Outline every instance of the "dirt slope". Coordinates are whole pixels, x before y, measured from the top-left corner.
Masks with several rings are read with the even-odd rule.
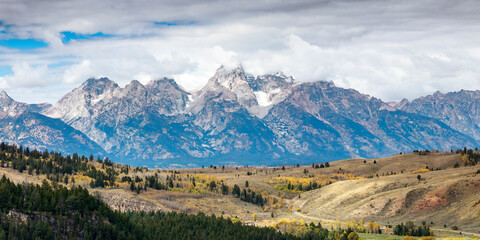
[[[433,221],[435,227],[439,228],[444,226],[451,227],[455,225],[467,230],[480,230],[480,174],[475,174],[480,167],[469,167],[449,168],[442,170],[418,173],[411,173],[415,169],[424,168],[426,163],[431,169],[444,168],[460,161],[459,155],[447,154],[449,155],[414,156],[410,154],[376,160],[376,167],[370,167],[361,160],[348,160],[337,162],[337,166],[366,174],[378,173],[379,177],[356,180],[350,180],[337,182],[323,188],[302,194],[301,198],[294,203],[298,206],[302,206],[302,211],[310,216],[347,221],[352,219],[394,224],[411,220],[418,223],[424,220],[428,222]],[[386,172],[396,172],[396,175],[382,176]],[[398,174],[399,170],[403,170],[404,174]],[[421,181],[416,177],[421,175]]]

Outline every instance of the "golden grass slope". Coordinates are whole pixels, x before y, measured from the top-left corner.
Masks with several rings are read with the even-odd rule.
[[[295,203],[302,206],[302,211],[310,216],[344,220],[358,220],[373,221],[391,224],[413,220],[419,223],[423,221],[434,222],[434,226],[438,228],[457,226],[467,230],[480,230],[480,174],[475,174],[480,167],[463,167],[460,155],[436,153],[425,156],[421,156],[412,154],[395,156],[382,159],[376,159],[377,164],[364,164],[362,160],[350,160],[340,161],[334,166],[350,169],[354,172],[370,175],[375,173],[375,178],[339,181],[320,189],[304,193]],[[431,169],[441,168],[446,170],[431,171],[426,169],[426,165]],[[456,168],[451,167],[456,163],[460,163],[462,167]],[[387,176],[388,171],[396,174]],[[398,174],[402,169],[404,174]]]

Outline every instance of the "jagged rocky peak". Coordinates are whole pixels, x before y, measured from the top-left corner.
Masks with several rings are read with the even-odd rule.
[[[104,100],[108,101],[110,99],[115,95],[120,88],[116,83],[106,78],[88,78],[81,86],[76,88],[64,96],[55,104],[50,108],[46,109],[41,113],[53,118],[60,118],[67,123],[80,117],[87,117],[91,116],[93,108],[100,102]]]
[[[252,74],[246,73],[243,67],[240,65],[232,68],[228,68],[224,66],[220,67],[202,90],[200,95],[204,98],[209,98],[217,95],[213,93],[223,93],[219,95],[229,102],[232,95],[239,102],[241,106],[248,110],[252,115],[262,118],[267,114],[269,109],[274,105],[284,100],[291,93],[294,80],[293,77],[289,77],[282,73],[267,74],[255,77]],[[201,100],[197,102],[203,102]]]
[[[356,90],[351,88],[347,89],[345,88],[337,87],[333,81],[317,81],[315,82],[306,82],[296,86],[297,89],[302,89],[308,92],[317,92],[327,100],[331,98],[335,98],[342,99],[346,98],[353,99],[358,99],[364,101],[380,101],[380,100],[367,94],[362,93]]]
[[[119,88],[118,84],[111,80],[107,78],[88,78],[80,87],[80,89],[84,89],[83,90],[91,93],[95,93],[99,95],[108,90],[113,90]]]
[[[339,97],[344,94],[358,93],[357,91],[350,89],[345,89],[336,87],[332,81],[318,81],[314,82],[305,82],[301,84],[295,84],[293,87],[297,95],[300,93],[305,93],[321,96],[321,100],[328,100],[329,97]],[[299,94],[301,98],[306,97],[306,95]]]
[[[237,88],[247,86],[249,82],[255,79],[253,75],[245,73],[243,66],[239,65],[233,68],[228,68],[222,65],[217,70],[214,76],[210,80],[223,86],[229,90],[234,90]]]
[[[252,74],[246,73],[243,67],[240,65],[233,68],[228,68],[224,66],[219,67],[214,76],[210,79],[209,83],[215,85],[221,85],[231,91],[235,92],[240,89],[245,88],[249,88],[254,91],[261,91],[268,92],[275,89],[280,88],[286,88],[291,86],[294,82],[293,77],[286,75],[280,72],[273,74],[267,74],[258,76],[255,78]]]
[[[169,78],[163,78],[161,79],[149,81],[146,87],[150,93],[161,94],[161,95],[176,94],[188,95],[190,94],[181,87],[173,79]]]
[[[185,95],[185,96],[189,95],[189,93],[179,86],[174,79],[168,78],[161,78],[163,79],[154,80],[150,81],[146,86],[150,94],[161,95],[166,97],[170,94],[177,95],[175,96],[181,95]]]
[[[265,107],[273,105],[278,103],[284,100],[291,92],[291,87],[293,86],[294,80],[292,76],[287,76],[280,72],[273,74],[267,74],[258,76],[254,81],[250,81],[249,83],[255,94],[258,102],[259,106]]]
[[[59,102],[59,103],[66,98],[80,98],[84,99],[85,103],[88,105],[94,105],[106,98],[111,98],[114,94],[114,92],[119,90],[120,88],[117,83],[107,78],[89,78],[78,88],[74,89],[73,91],[66,95]]]
[[[115,82],[106,77],[102,77],[98,78],[90,78],[84,81],[81,86],[90,87],[97,87],[113,85],[117,85]]]
[[[432,99],[450,101],[464,100],[465,97],[476,99],[480,98],[480,90],[467,90],[461,89],[463,90],[453,92],[443,93],[439,91],[437,91],[431,95],[423,96],[413,100],[411,103],[413,104],[415,102],[419,102],[423,100],[434,100]]]
[[[462,90],[457,93],[458,92],[452,92],[445,94],[442,95],[445,97],[448,95],[449,96],[459,95],[458,96],[470,97],[474,99],[476,99],[480,98],[480,90],[466,90],[462,89]]]
[[[123,90],[123,91],[126,95],[124,96],[129,97],[145,97],[146,87],[141,83],[137,80],[133,80],[128,84],[127,84]]]
[[[314,82],[312,83],[317,83],[318,85],[319,86],[320,86],[325,89],[326,88],[337,88],[337,87],[333,81],[316,81],[318,82]]]
[[[216,71],[214,78],[222,80],[221,79],[229,80],[227,79],[230,77],[238,77],[243,78],[246,74],[244,69],[242,65],[238,65],[234,67],[227,67],[223,65],[221,65]]]
[[[403,111],[411,112],[438,119],[440,120],[454,129],[469,136],[474,137],[477,141],[480,140],[480,91],[464,90],[445,93],[435,92],[434,94],[418,98],[413,100],[402,108]]]
[[[321,117],[327,112],[342,113],[342,115],[359,122],[372,118],[381,110],[388,108],[388,105],[379,99],[359,92],[353,89],[347,89],[335,86],[334,82],[320,81],[315,82],[307,82],[294,86],[292,94],[288,97],[287,101],[313,115]]]
[[[249,82],[250,86],[255,90],[253,91],[261,91],[268,92],[275,89],[282,88],[290,87],[294,82],[294,80],[292,76],[287,76],[280,72],[278,72],[274,74],[267,74],[258,76],[254,81]]]
[[[411,102],[407,99],[405,98],[403,99],[399,102],[395,102],[392,104],[392,108],[393,107],[397,109],[402,109],[406,107],[404,106],[406,106]]]
[[[20,114],[26,111],[30,110],[30,106],[26,103],[18,102],[13,99],[3,90],[0,93],[0,118],[2,118],[8,116],[15,116]]]
[[[246,74],[242,66],[240,65],[236,67],[229,69],[224,66],[218,68],[214,76],[209,81],[207,85],[203,90],[212,91],[222,91],[222,87],[235,94],[240,104],[245,107],[249,107],[257,104],[256,98],[253,90],[250,86],[248,82],[255,78],[250,74]]]
[[[159,79],[155,80],[152,80],[147,83],[146,87],[150,89],[160,89],[165,87],[169,88],[171,87],[181,90],[181,89],[178,85],[174,79],[164,77],[164,78]]]
[[[185,110],[187,103],[191,101],[191,97],[190,94],[180,87],[173,79],[167,78],[161,78],[163,79],[154,80],[150,81],[146,86],[147,90],[149,96],[147,104],[152,105],[159,105],[160,113],[165,114],[170,114],[180,112]]]
[[[0,93],[0,111],[7,112],[9,112],[10,115],[20,113],[24,111],[36,112],[37,113],[42,111],[52,106],[52,105],[47,103],[33,104],[28,104],[20,102],[18,102],[13,99],[3,90]]]
[[[123,88],[113,81],[107,78],[89,78],[82,85],[66,95],[53,106],[44,112],[48,116],[61,119],[67,122],[76,121],[81,118],[90,117],[100,112],[113,110],[116,107],[129,108],[128,112],[133,114],[147,107],[157,111],[158,113],[171,115],[185,110],[186,103],[188,102],[188,93],[179,87],[173,79],[163,78],[158,80],[154,80],[145,85],[134,79]]]
[[[93,106],[97,104],[101,101],[110,99],[115,96],[120,89],[117,83],[107,78],[90,78],[81,85],[79,89],[81,91],[76,91],[76,88],[72,93],[85,96],[83,98],[87,107],[87,108]]]
[[[5,92],[7,91],[2,90],[0,93],[0,106],[7,106],[11,104],[14,100]]]

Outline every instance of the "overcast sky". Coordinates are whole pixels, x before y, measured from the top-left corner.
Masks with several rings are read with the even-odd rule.
[[[281,71],[301,82],[323,80],[332,81],[338,86],[355,89],[387,101],[397,101],[403,98],[411,99],[438,91],[446,92],[464,89],[480,89],[480,1],[425,0],[405,1],[374,0],[360,1],[257,0],[251,1],[162,1],[82,0],[76,1],[0,0],[0,87],[16,100],[30,103],[41,102],[52,103],[90,77],[108,77],[123,86],[135,78],[143,83],[166,76],[173,78],[188,91],[201,88],[221,64],[230,66],[241,63],[247,71],[256,75]]]

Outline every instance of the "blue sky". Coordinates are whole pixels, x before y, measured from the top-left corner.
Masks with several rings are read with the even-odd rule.
[[[39,48],[48,46],[48,43],[39,39],[28,38],[24,39],[16,38],[16,36],[10,31],[12,26],[13,25],[4,25],[2,20],[1,22],[0,20],[0,37],[1,35],[0,42],[0,47],[4,47],[9,48],[23,50]]]
[[[7,75],[12,74],[12,71],[10,66],[0,66],[0,76],[4,76]]]
[[[48,47],[50,45],[45,41],[40,39],[28,38],[24,39],[12,38],[9,37],[10,33],[8,30],[4,30],[3,32],[5,35],[4,39],[0,39],[0,47],[4,47],[12,49],[23,50],[29,50]],[[77,33],[69,31],[65,31],[61,33],[60,31],[62,43],[67,44],[73,40],[90,40],[96,38],[110,38],[115,36],[110,34],[105,34],[101,32],[91,34],[87,34]]]
[[[114,35],[102,33],[103,32],[99,32],[91,34],[85,34],[68,31],[61,32],[62,36],[63,35],[62,39],[62,43],[66,44],[73,40],[88,40],[96,38],[107,38],[114,37]]]
[[[188,22],[182,21],[155,21],[154,23],[155,25],[164,26],[175,26],[188,25],[192,25],[197,24],[193,21],[186,21]]]
[[[356,1],[301,0],[293,1],[268,0],[227,2],[218,0],[194,1],[144,1],[108,0],[99,2],[92,0],[66,0],[61,3],[30,0],[21,1],[5,0],[6,4],[0,8],[0,89],[4,89],[16,100],[27,102],[53,102],[90,77],[108,77],[124,86],[134,79],[145,83],[153,79],[171,77],[187,90],[193,91],[202,88],[220,65],[233,66],[240,64],[254,75],[281,71],[301,82],[323,80],[332,81],[340,87],[353,88],[386,101],[398,101],[404,98],[412,99],[438,91],[446,92],[464,89],[480,89],[480,1],[425,0],[413,1],[376,0]]]
[[[47,45],[49,44],[41,40],[35,39],[16,39],[12,38],[14,39],[4,39],[0,40],[0,46],[10,48],[22,50],[32,49],[45,47],[49,46]]]

